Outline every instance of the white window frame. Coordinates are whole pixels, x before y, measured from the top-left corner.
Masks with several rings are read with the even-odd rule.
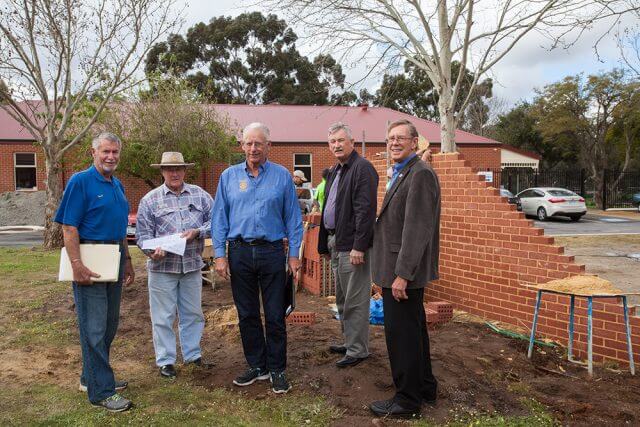
[[[38,186],[37,177],[37,153],[33,152],[14,152],[13,155],[14,162],[13,167],[14,165],[14,185],[15,191],[37,191]],[[32,188],[26,188],[18,189],[17,184],[17,168],[33,168],[35,172],[35,186]],[[17,165],[17,154],[32,154],[33,156],[34,162],[33,166],[29,165]]]
[[[311,187],[312,183],[313,171],[313,154],[311,153],[293,153],[293,171],[294,171],[299,167],[309,168],[310,170],[310,176],[307,177],[308,181],[308,182],[303,184],[304,187]],[[308,155],[309,157],[309,164],[307,165],[300,164],[296,164],[296,156],[298,155]]]

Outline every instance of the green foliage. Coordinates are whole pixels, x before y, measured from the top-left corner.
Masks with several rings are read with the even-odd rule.
[[[274,14],[265,16],[258,12],[242,14],[234,18],[221,16],[214,18],[207,24],[201,22],[188,29],[186,36],[175,34],[171,35],[167,41],[156,44],[147,55],[145,69],[148,74],[157,72],[165,76],[172,76],[186,79],[207,101],[216,103],[251,104],[269,103],[322,105],[329,102],[329,93],[331,89],[343,88],[345,79],[340,65],[329,55],[320,55],[311,61],[298,52],[295,43],[298,35]]]
[[[118,170],[132,176],[144,180],[150,188],[154,188],[162,182],[160,172],[148,165],[158,163],[164,151],[179,151],[184,155],[185,161],[195,163],[194,167],[188,170],[187,180],[192,179],[204,168],[209,167],[211,162],[220,161],[227,162],[232,148],[236,142],[227,119],[219,116],[212,107],[201,102],[201,96],[190,89],[186,82],[173,79],[152,78],[149,90],[140,91],[136,101],[111,105],[109,109],[104,112],[96,126],[98,130],[108,130],[117,134],[123,139],[122,154]],[[89,150],[91,142],[88,137],[83,143],[85,150]]]
[[[373,102],[376,105],[392,108],[422,118],[439,121],[438,101],[440,95],[424,70],[415,66],[413,62],[407,60],[404,64],[404,72],[396,75],[384,74],[381,86],[376,92]],[[456,103],[456,112],[459,116],[459,126],[478,132],[488,120],[489,107],[485,104],[485,99],[492,97],[492,79],[487,79],[478,83],[470,100],[470,104],[464,112],[460,112],[459,108],[468,95],[473,78],[473,74],[467,70],[463,75],[461,87]],[[460,63],[455,60],[452,64],[452,75],[457,77],[460,69]]]

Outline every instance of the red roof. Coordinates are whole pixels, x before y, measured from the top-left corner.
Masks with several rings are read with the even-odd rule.
[[[218,104],[213,107],[220,113],[228,116],[234,126],[240,129],[247,124],[258,121],[267,125],[271,133],[271,141],[276,142],[326,142],[327,131],[330,125],[336,122],[342,122],[350,126],[354,137],[357,141],[374,142],[384,143],[387,123],[400,119],[409,119],[416,125],[418,132],[426,138],[429,142],[439,144],[441,140],[440,135],[440,123],[418,118],[386,107],[316,106],[282,105],[253,105],[231,104]],[[496,141],[459,130],[456,134],[456,143],[493,144],[501,144]]]
[[[384,107],[319,106],[279,105],[267,105],[215,104],[215,110],[228,117],[234,127],[239,131],[246,124],[257,121],[264,123],[270,128],[272,142],[326,142],[327,132],[330,125],[336,122],[343,122],[351,127],[355,139],[360,142],[364,136],[365,142],[384,142],[386,126],[389,122],[401,119],[411,120],[416,126],[419,133],[432,143],[440,144],[440,123],[422,119]],[[33,141],[33,137],[7,114],[4,110],[0,108],[0,140]],[[456,142],[463,144],[501,144],[496,141],[459,130],[456,133]]]

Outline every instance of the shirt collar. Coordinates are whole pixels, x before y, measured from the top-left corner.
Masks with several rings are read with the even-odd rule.
[[[416,155],[417,154],[413,153],[411,155],[406,158],[406,159],[399,163],[394,164],[393,169],[394,169],[394,173],[397,173],[403,169]]]
[[[162,194],[165,195],[169,193],[173,193],[173,191],[169,189],[165,182],[162,185]],[[183,187],[180,193],[181,194],[185,192],[190,193],[191,193],[189,189],[187,188],[187,184],[185,183],[183,183]]]
[[[111,181],[107,180],[97,169],[93,164],[89,169],[90,173],[99,181],[101,182],[112,183],[115,177],[112,174],[111,178]]]
[[[258,170],[259,168],[259,175],[267,171],[270,166],[270,163],[267,159],[264,164],[259,165]],[[244,169],[247,174],[251,173],[249,171],[249,169],[246,160],[245,161]]]

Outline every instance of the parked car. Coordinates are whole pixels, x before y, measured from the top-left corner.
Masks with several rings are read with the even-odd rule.
[[[545,221],[548,217],[555,216],[564,216],[568,217],[573,221],[579,221],[582,216],[586,214],[587,210],[584,198],[569,190],[561,188],[538,187],[527,189],[517,194],[520,199],[523,213],[526,215],[536,216],[540,221]]]
[[[506,197],[508,201],[508,203],[516,205],[516,207],[518,211],[522,211],[522,207],[520,199],[508,190],[504,188],[500,188],[500,196],[502,197]]]
[[[126,238],[128,243],[133,244],[137,243],[136,242],[136,226],[137,214],[135,211],[134,213],[130,213],[128,216],[128,221]]]
[[[632,203],[637,207],[639,214],[640,212],[640,192],[633,194],[632,199]]]

